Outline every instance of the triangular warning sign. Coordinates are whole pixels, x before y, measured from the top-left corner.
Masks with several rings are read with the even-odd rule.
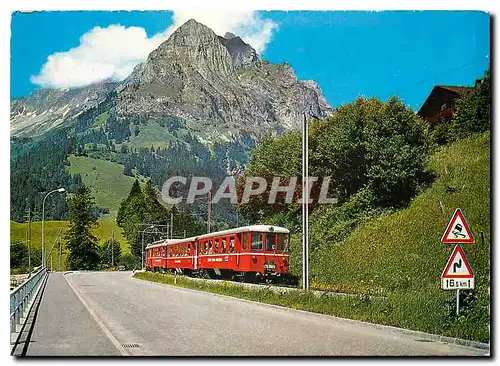
[[[474,278],[473,273],[463,251],[459,245],[454,248],[453,252],[448,261],[442,275],[442,278]]]
[[[454,213],[442,237],[441,242],[444,243],[475,243],[475,240],[470,229],[462,212],[460,208],[457,208]]]

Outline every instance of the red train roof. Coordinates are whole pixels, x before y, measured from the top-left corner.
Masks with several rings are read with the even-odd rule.
[[[166,239],[155,242],[147,245],[146,248],[147,249],[160,246],[171,245],[179,244],[187,242],[191,242],[199,239],[210,238],[220,236],[240,233],[245,232],[269,232],[289,234],[289,230],[285,228],[277,226],[269,225],[251,225],[222,231],[209,233],[182,239]]]

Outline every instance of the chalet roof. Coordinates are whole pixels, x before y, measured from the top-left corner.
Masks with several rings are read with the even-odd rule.
[[[449,90],[458,94],[461,96],[465,95],[467,93],[473,89],[473,87],[465,86],[458,86],[440,85],[436,85],[436,87],[437,87]]]
[[[418,113],[421,115],[426,115],[426,111],[429,112],[429,109],[435,109],[436,98],[441,99],[443,98],[443,93],[445,95],[450,92],[456,95],[456,97],[461,97],[466,94],[473,89],[473,87],[465,86],[440,85],[435,85],[431,91],[422,105]],[[450,96],[446,97],[450,99]]]

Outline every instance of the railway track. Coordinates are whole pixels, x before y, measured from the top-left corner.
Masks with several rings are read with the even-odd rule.
[[[300,291],[298,292],[305,291],[297,285],[284,284],[272,283],[257,283],[245,282],[228,279],[214,279],[195,277],[182,274],[176,274],[175,276],[182,277],[189,280],[205,282],[214,283],[230,282],[243,287],[252,288],[266,288],[274,292],[285,293],[295,291]],[[344,293],[340,292],[335,292],[320,290],[316,290],[308,290],[310,293],[316,296],[325,296],[352,297],[356,297],[363,296],[363,294]],[[379,298],[385,298],[385,296],[367,295],[369,299]]]

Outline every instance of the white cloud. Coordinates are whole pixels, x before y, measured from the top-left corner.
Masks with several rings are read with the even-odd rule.
[[[231,32],[242,37],[244,41],[252,45],[258,53],[262,53],[272,38],[273,32],[278,26],[270,20],[262,18],[259,14],[253,11],[237,12],[206,12],[174,11],[173,24],[167,29],[149,38],[142,27],[126,27],[119,25],[111,25],[106,28],[96,27],[81,36],[79,45],[67,51],[54,53],[48,57],[39,74],[31,77],[31,82],[44,87],[66,88],[83,86],[106,79],[122,80],[127,77],[136,65],[146,59],[148,54],[166,40],[171,33],[188,20],[192,18],[212,29],[216,34],[223,35],[227,32]]]

